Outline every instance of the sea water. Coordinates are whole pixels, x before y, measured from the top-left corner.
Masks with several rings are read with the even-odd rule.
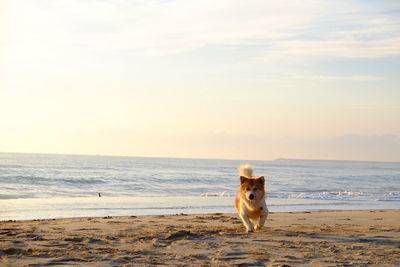
[[[251,164],[254,168],[254,175],[265,176],[267,194],[266,201],[270,211],[276,212],[299,211],[338,210],[400,209],[400,163],[294,160],[255,161],[245,160],[157,158],[98,156],[0,153],[0,220],[14,220],[89,217],[175,214],[180,213],[194,214],[226,212],[231,213],[235,212],[233,204],[239,181],[237,170],[240,164]]]

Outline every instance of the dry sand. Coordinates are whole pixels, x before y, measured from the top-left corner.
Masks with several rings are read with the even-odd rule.
[[[59,265],[108,266],[153,266],[157,265],[174,266],[314,266],[396,266],[400,265],[400,210],[392,211],[355,211],[299,213],[271,213],[264,229],[259,232],[246,234],[242,225],[236,214],[185,215],[128,217],[19,221],[0,222],[0,266],[55,266]]]

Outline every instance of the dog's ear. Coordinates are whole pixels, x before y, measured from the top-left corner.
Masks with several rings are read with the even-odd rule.
[[[240,176],[240,183],[242,184],[248,180],[250,180],[246,177],[242,176]]]
[[[263,185],[265,183],[265,179],[264,176],[261,176],[256,179],[261,182]]]

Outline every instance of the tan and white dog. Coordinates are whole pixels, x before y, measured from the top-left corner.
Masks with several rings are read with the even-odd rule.
[[[265,179],[263,176],[257,177],[253,177],[253,170],[251,166],[247,165],[242,165],[239,167],[240,181],[240,185],[235,201],[235,206],[242,220],[247,232],[253,232],[254,230],[258,230],[262,228],[266,220],[268,215],[268,211],[265,200]]]

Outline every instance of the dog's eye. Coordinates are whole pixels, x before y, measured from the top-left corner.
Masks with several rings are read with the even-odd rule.
[[[249,191],[250,189],[251,188],[247,187],[246,190]]]

